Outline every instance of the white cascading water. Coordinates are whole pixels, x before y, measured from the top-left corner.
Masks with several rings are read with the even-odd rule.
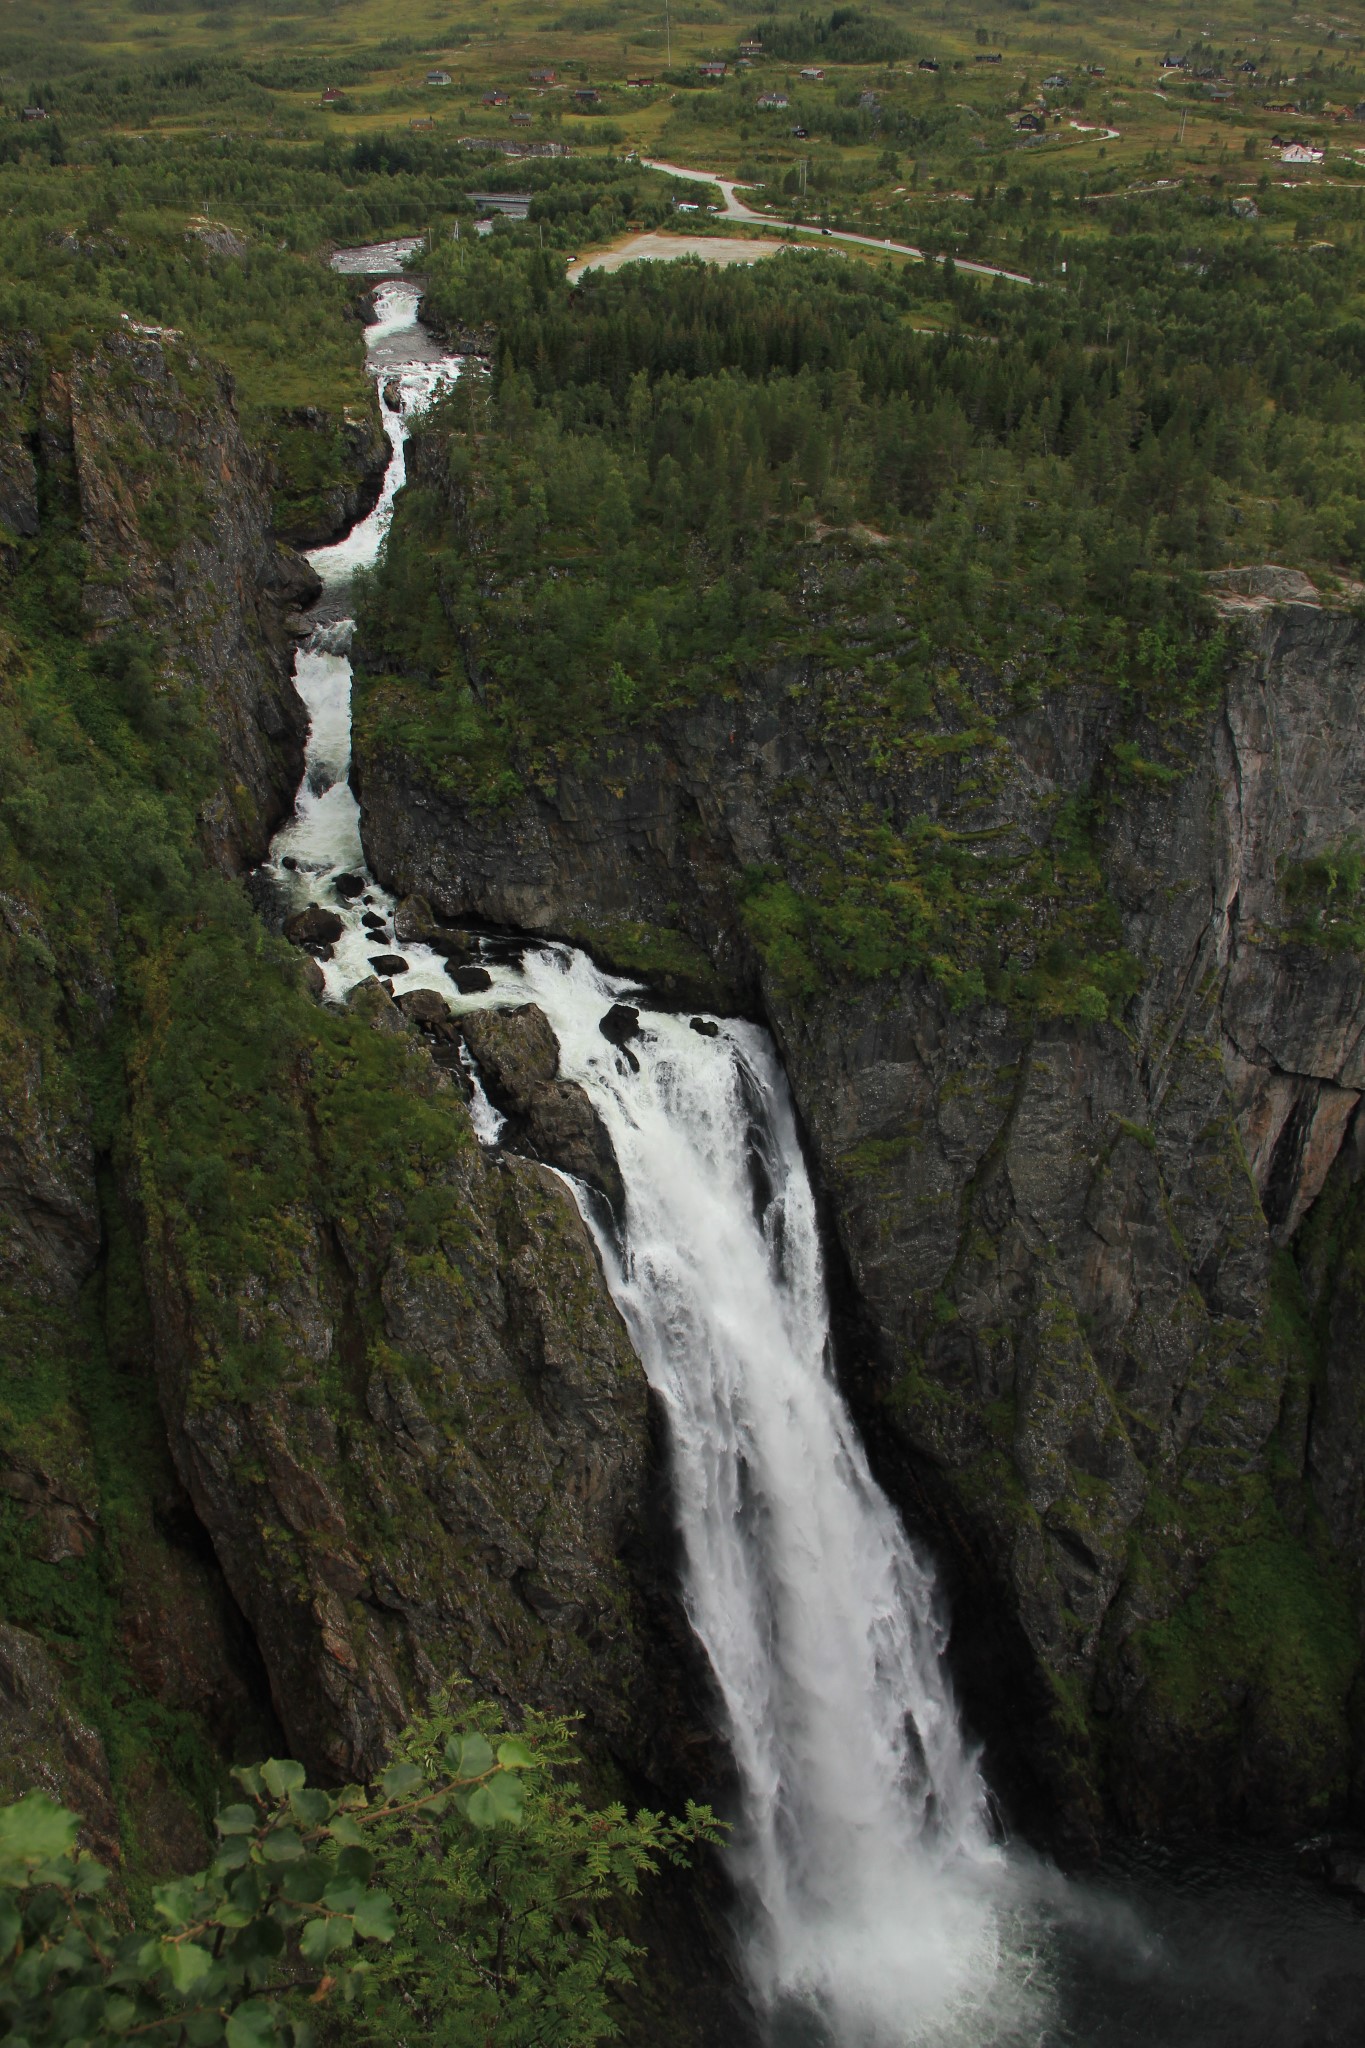
[[[778,2038],[862,2048],[867,2044],[1038,2042],[1045,2007],[1008,1862],[989,1839],[984,1787],[956,1712],[944,1665],[945,1629],[932,1576],[875,1481],[831,1373],[829,1319],[815,1210],[784,1076],[768,1036],[753,1025],[716,1018],[713,1036],[662,1010],[567,946],[487,947],[488,991],[460,996],[438,954],[405,944],[394,990],[438,989],[454,1011],[537,1002],[560,1040],[562,1073],[585,1087],[610,1133],[626,1190],[626,1215],[604,1231],[598,1206],[583,1198],[609,1281],[651,1383],[666,1405],[689,1613],[714,1672],[741,1790],[732,1854],[746,1908],[742,1942],[752,1987]],[[320,624],[298,658],[295,676],[312,721],[296,814],[273,844],[269,870],[290,908],[317,901],[341,916],[345,930],[323,968],[329,996],[342,998],[392,946],[393,900],[366,875],[351,787],[349,620]],[[324,581],[323,616],[337,608],[351,574],[376,560],[404,474],[405,419],[459,372],[416,327],[417,290],[383,285],[368,337],[373,374],[400,382],[402,411],[385,413],[394,454],[376,510],[343,541],[310,556]],[[626,996],[641,1003],[639,1036],[621,1050],[599,1030],[605,1011]],[[501,1119],[476,1091],[476,1128],[494,1143]],[[333,885],[341,874],[362,878],[363,895],[340,897]]]

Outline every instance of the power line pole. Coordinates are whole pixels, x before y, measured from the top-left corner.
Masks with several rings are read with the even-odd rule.
[[[671,15],[670,0],[665,0],[666,32],[666,58],[668,70],[672,68],[671,49]]]

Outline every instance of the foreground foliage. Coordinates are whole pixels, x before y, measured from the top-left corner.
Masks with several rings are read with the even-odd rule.
[[[373,1785],[332,1793],[308,1784],[301,1764],[280,1758],[234,1772],[244,1797],[217,1814],[218,1852],[206,1871],[158,1887],[148,1923],[131,1927],[111,1895],[110,1872],[78,1846],[79,1817],[37,1792],[0,1811],[0,2022],[16,2048],[141,2040],[199,2048],[305,2048],[322,2020],[392,2039],[395,2028],[458,2048],[488,2042],[589,2044],[614,2035],[610,1988],[630,1983],[634,1946],[604,1923],[600,1909],[717,1832],[706,1810],[691,1806],[681,1822],[615,1805],[591,1811],[563,1775],[573,1758],[565,1725],[539,1720],[524,1738],[497,1734],[490,1712],[439,1713],[412,1727],[398,1755]]]

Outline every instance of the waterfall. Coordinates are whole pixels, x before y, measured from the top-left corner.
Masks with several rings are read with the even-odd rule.
[[[376,509],[340,543],[310,556],[323,579],[322,623],[298,655],[295,678],[312,720],[295,815],[275,839],[267,870],[288,907],[319,901],[341,918],[343,933],[322,966],[328,995],[338,999],[372,973],[377,948],[394,992],[437,988],[454,1011],[537,1002],[558,1036],[563,1074],[585,1087],[609,1132],[626,1190],[625,1214],[612,1222],[577,1188],[609,1282],[650,1382],[666,1408],[689,1616],[710,1662],[741,1789],[731,1860],[744,1903],[742,1950],[755,1995],[777,2038],[855,2048],[906,2048],[909,2043],[1036,2043],[1041,2004],[1028,1988],[1037,1961],[1019,1930],[1010,1866],[989,1839],[984,1786],[952,1697],[944,1660],[946,1627],[932,1572],[876,1484],[832,1374],[829,1313],[815,1208],[784,1075],[768,1035],[752,1024],[651,1011],[632,983],[605,975],[569,946],[486,947],[487,992],[458,995],[440,957],[419,944],[394,955],[393,900],[366,874],[350,771],[349,622],[338,614],[352,573],[376,560],[403,477],[407,420],[459,371],[416,330],[417,292],[399,284],[381,288],[369,342],[372,373],[400,381],[400,410],[385,415],[393,456]],[[623,996],[640,1005],[640,1033],[623,1049],[602,1036],[601,1018]],[[502,1119],[476,1094],[476,1131],[496,1144]]]
[[[642,1009],[639,1034],[619,1049],[600,1030],[605,1011],[633,990],[566,946],[532,948],[517,967],[494,966],[494,1001],[535,1001],[556,1031],[564,1075],[584,1086],[608,1129],[626,1190],[625,1216],[611,1229],[585,1200],[609,1282],[652,1386],[665,1403],[689,1615],[713,1670],[742,1792],[732,1858],[746,1899],[745,1957],[760,2004],[777,2019],[806,2013],[840,2042],[906,2043],[943,2026],[997,1973],[999,1935],[991,1895],[1004,1861],[988,1840],[983,1783],[955,1708],[944,1664],[945,1628],[933,1577],[874,1480],[831,1371],[829,1315],[815,1208],[785,1079],[768,1035],[751,1024],[706,1018],[715,1035],[672,1013]]]

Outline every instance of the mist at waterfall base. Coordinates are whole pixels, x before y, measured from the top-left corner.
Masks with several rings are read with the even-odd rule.
[[[490,989],[461,996],[439,954],[404,944],[394,990],[437,989],[453,1011],[537,1002],[558,1036],[563,1074],[584,1086],[609,1132],[627,1194],[621,1218],[588,1189],[570,1183],[597,1242],[607,1280],[666,1415],[688,1611],[708,1658],[739,1787],[728,1864],[736,1880],[738,1949],[773,2048],[1307,2048],[1344,2048],[1360,2039],[1365,1937],[1349,1905],[1325,1896],[1284,1861],[1237,1846],[1188,1857],[1132,1853],[1083,1886],[993,1835],[985,1786],[946,1678],[946,1626],[932,1575],[874,1480],[831,1371],[828,1312],[815,1210],[785,1079],[768,1036],[752,1024],[714,1018],[703,1033],[570,948],[488,937],[479,943]],[[343,918],[343,934],[322,966],[328,998],[341,1001],[392,945],[393,900],[367,876],[351,786],[348,583],[377,558],[405,472],[406,421],[460,371],[418,325],[415,287],[381,285],[368,341],[372,374],[400,395],[385,415],[392,457],[378,505],[341,543],[312,554],[325,588],[295,674],[312,722],[295,814],[276,839],[266,873],[284,909],[320,902]],[[623,1047],[602,1036],[602,1016],[622,999],[639,1006],[640,1032]],[[502,1122],[476,1082],[472,1109],[479,1138],[496,1145]]]

